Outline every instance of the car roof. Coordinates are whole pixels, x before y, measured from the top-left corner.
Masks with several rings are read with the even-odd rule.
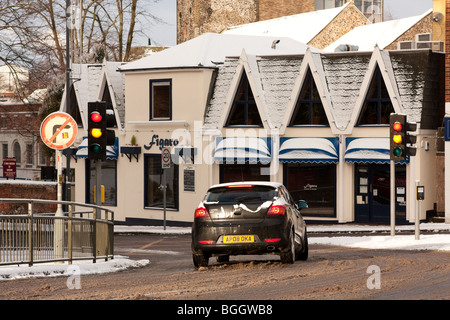
[[[224,187],[232,185],[253,185],[264,186],[268,186],[276,188],[283,186],[284,185],[278,182],[274,182],[256,181],[243,181],[241,182],[234,182],[217,184],[210,187],[209,189],[221,187]]]

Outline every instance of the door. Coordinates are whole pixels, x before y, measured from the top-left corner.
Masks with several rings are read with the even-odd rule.
[[[355,184],[356,188],[355,193],[355,222],[390,223],[390,164],[355,164],[355,175],[356,179]],[[396,223],[398,223],[406,221],[405,217],[406,207],[406,171],[404,166],[396,166]]]

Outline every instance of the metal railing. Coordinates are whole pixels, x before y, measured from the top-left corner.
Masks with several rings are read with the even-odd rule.
[[[36,263],[64,261],[71,263],[75,260],[91,260],[95,263],[97,259],[113,259],[114,236],[114,212],[109,209],[95,205],[63,201],[28,199],[0,199],[0,203],[26,203],[28,210],[28,214],[0,214],[0,265],[27,264],[31,266]],[[38,203],[67,206],[67,211],[61,215],[34,213],[34,205]],[[74,211],[80,208],[84,211]]]

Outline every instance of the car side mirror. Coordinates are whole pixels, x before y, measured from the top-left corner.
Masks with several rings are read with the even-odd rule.
[[[305,209],[308,208],[308,203],[307,205],[306,201],[302,200],[299,200],[298,203],[298,207],[301,211],[301,209]]]

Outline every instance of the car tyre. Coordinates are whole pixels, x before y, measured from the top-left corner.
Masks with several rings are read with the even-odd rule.
[[[203,267],[207,267],[208,265],[209,260],[209,256],[205,255],[202,251],[201,253],[194,253],[193,256],[193,262],[195,267],[198,268]]]
[[[308,259],[308,252],[309,248],[308,243],[308,239],[307,234],[305,234],[303,244],[302,250],[297,254],[296,260],[300,260],[305,261]]]
[[[292,230],[289,236],[289,241],[288,248],[280,253],[281,262],[284,264],[293,264],[295,261],[296,254],[295,249],[295,244],[293,236],[294,232]]]

